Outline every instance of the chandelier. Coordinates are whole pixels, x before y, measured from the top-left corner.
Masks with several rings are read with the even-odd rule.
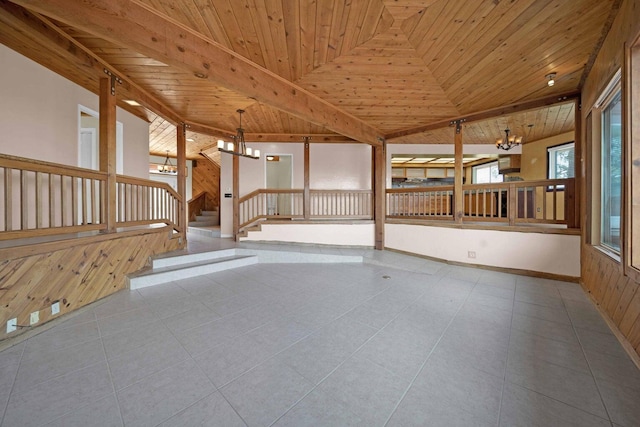
[[[165,161],[163,165],[158,165],[158,172],[162,173],[171,174],[177,174],[177,168],[173,166],[170,160],[169,155],[169,150],[167,150],[167,155]]]
[[[496,138],[496,148],[498,149],[509,150],[514,147],[522,144],[523,136],[510,135],[510,129],[506,127],[505,131],[505,138]]]
[[[235,142],[228,142],[225,147],[225,141],[221,140],[217,140],[217,147],[219,151],[238,156],[247,157],[253,159],[259,159],[260,155],[260,150],[252,150],[252,148],[246,146],[244,135],[244,131],[242,127],[242,115],[245,111],[239,108],[237,111],[240,117],[239,124],[236,135],[232,137]]]

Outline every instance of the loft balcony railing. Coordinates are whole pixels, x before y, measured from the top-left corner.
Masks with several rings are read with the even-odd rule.
[[[481,223],[514,226],[535,226],[546,227],[553,226],[570,229],[578,228],[575,205],[575,179],[556,180],[524,181],[489,184],[462,185],[463,201],[461,222],[474,224]],[[454,221],[454,186],[439,186],[435,187],[392,189],[387,190],[387,218],[393,219]]]
[[[305,206],[304,189],[258,189],[244,196],[239,199],[239,226],[240,230],[260,220],[291,220],[295,219],[322,220],[373,220],[373,194],[371,190],[310,190],[309,195],[307,215],[305,213]]]
[[[107,174],[103,172],[47,162],[0,154],[0,240],[47,236],[51,235],[92,231],[103,231],[107,229],[106,218],[107,195],[106,190]],[[179,232],[179,217],[182,198],[167,184],[143,179],[117,175],[116,183],[116,226],[121,228],[157,224],[164,224]]]

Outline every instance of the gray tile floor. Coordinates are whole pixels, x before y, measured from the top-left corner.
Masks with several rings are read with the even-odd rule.
[[[198,426],[351,426],[640,426],[640,373],[577,284],[553,281],[453,266],[390,252],[283,245],[258,245],[276,250],[360,254],[368,261],[362,264],[260,264],[114,295],[49,330],[0,353],[0,412],[2,426]],[[230,241],[191,238],[191,251],[235,246]]]

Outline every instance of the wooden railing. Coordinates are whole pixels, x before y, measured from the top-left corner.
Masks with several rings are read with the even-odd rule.
[[[308,219],[312,220],[327,219],[373,219],[373,195],[371,190],[310,190],[309,205],[309,217],[305,218],[304,208],[305,204],[304,195],[304,190],[298,189],[259,189],[239,199],[239,228],[241,229],[261,219]]]
[[[189,215],[188,221],[196,221],[196,216],[200,214],[205,209],[207,200],[207,192],[203,191],[194,196],[194,197],[186,203],[188,203],[188,217]]]
[[[396,189],[387,189],[387,217],[396,218],[427,219],[453,219],[453,186],[435,186],[431,187]]]
[[[179,231],[180,217],[180,204],[182,203],[180,195],[167,184],[149,180],[117,175],[117,197],[116,220],[117,225],[121,227],[144,225],[163,223],[170,225]]]
[[[462,222],[493,222],[511,225],[561,225],[571,228],[577,228],[577,219],[575,213],[575,180],[571,179],[557,180],[523,181],[489,184],[463,185]],[[387,218],[393,218],[454,220],[454,194],[452,186],[433,187],[394,189],[387,190]]]
[[[47,162],[0,154],[0,240],[42,236],[58,234],[103,230],[107,229],[105,212],[107,198],[106,189],[107,173]],[[117,176],[116,213],[116,222],[119,227],[160,223],[170,224],[178,231],[180,196],[166,184],[142,179],[123,176]]]
[[[373,205],[373,194],[371,190],[310,190],[310,217],[318,219],[322,218],[357,219],[372,219]]]

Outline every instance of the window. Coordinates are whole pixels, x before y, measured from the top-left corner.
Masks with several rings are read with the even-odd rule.
[[[620,227],[622,180],[622,112],[621,93],[619,85],[612,94],[604,103],[601,115],[601,196],[601,208],[600,241],[602,245],[616,253],[620,253]]]
[[[499,172],[498,161],[494,162],[488,163],[473,167],[473,184],[494,183],[503,182],[503,176]]]
[[[548,179],[563,179],[575,177],[574,170],[574,163],[575,155],[574,142],[569,143],[547,148],[548,166]]]

